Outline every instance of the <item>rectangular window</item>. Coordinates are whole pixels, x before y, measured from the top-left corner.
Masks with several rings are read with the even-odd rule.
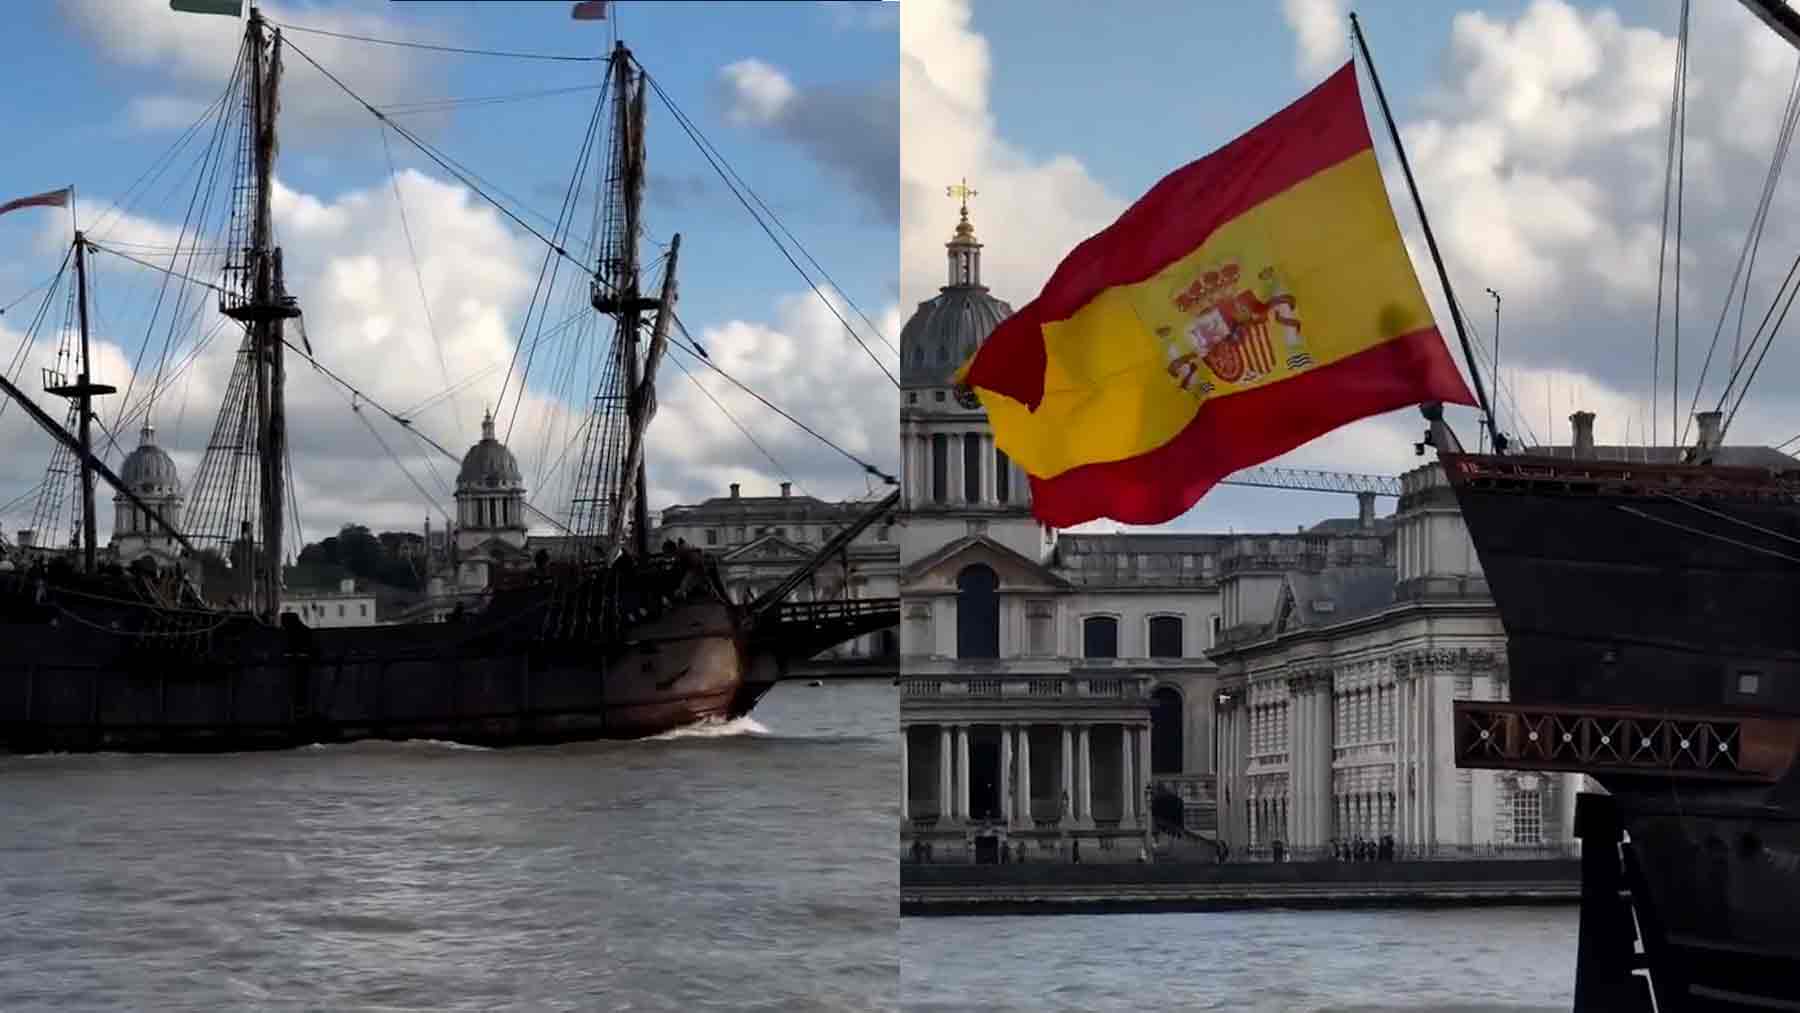
[[[1528,791],[1516,789],[1513,798],[1513,839],[1517,845],[1539,845],[1543,843],[1542,811],[1541,793],[1534,789]]]
[[[1117,619],[1105,616],[1087,617],[1083,622],[1084,644],[1084,658],[1114,658],[1118,657]]]
[[[367,604],[359,604],[360,615],[363,617],[367,617],[368,613],[368,608]]]
[[[718,540],[719,532],[715,529],[708,529],[705,534],[705,541],[708,546],[714,546],[718,544]]]
[[[1036,657],[1051,657],[1057,652],[1054,637],[1055,609],[1052,601],[1036,600],[1027,603],[1026,607],[1027,623],[1027,638],[1029,654]]]
[[[342,603],[337,606],[337,614],[338,618],[343,618],[346,613],[345,607]]]
[[[1149,644],[1149,656],[1153,658],[1179,658],[1183,656],[1183,621],[1181,617],[1173,616],[1156,616],[1150,618],[1148,626]]]
[[[1010,462],[1007,455],[996,446],[995,454],[996,476],[996,499],[999,504],[1006,504],[1010,502]]]

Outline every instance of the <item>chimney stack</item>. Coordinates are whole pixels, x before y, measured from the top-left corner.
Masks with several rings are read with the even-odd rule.
[[[729,486],[730,498],[735,499],[740,498],[741,488],[740,483],[733,482]]]
[[[1595,414],[1587,411],[1577,411],[1569,416],[1573,435],[1571,456],[1576,459],[1591,459],[1595,457],[1594,429],[1593,429]]]
[[[789,498],[791,494],[791,482],[785,481],[780,484],[781,496],[784,498]]]
[[[1722,438],[1723,413],[1718,411],[1707,411],[1694,414],[1698,429],[1696,449],[1703,453],[1718,449]]]
[[[1371,491],[1362,491],[1357,493],[1358,507],[1358,525],[1360,530],[1365,531],[1373,530],[1375,523],[1375,508],[1376,494]]]

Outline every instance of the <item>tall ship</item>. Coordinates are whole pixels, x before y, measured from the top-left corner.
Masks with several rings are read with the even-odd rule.
[[[0,391],[54,441],[50,472],[41,495],[79,499],[78,526],[68,552],[0,543],[0,751],[222,752],[370,739],[429,739],[499,746],[650,736],[696,722],[747,715],[793,661],[897,622],[897,603],[881,600],[793,603],[787,598],[897,504],[897,492],[879,497],[799,567],[752,601],[733,601],[713,558],[686,543],[654,545],[646,501],[646,434],[655,414],[657,370],[682,327],[675,308],[680,234],[662,245],[660,283],[647,285],[642,257],[647,97],[659,87],[622,42],[613,47],[563,213],[548,236],[521,220],[446,157],[389,120],[296,46],[333,83],[547,245],[545,263],[579,279],[584,312],[606,340],[591,353],[596,381],[566,452],[577,469],[565,517],[540,516],[559,533],[528,565],[503,572],[447,622],[316,629],[282,605],[285,538],[294,509],[286,390],[299,367],[351,392],[355,408],[374,403],[311,352],[300,300],[287,289],[271,208],[284,34],[252,6],[230,83],[216,104],[202,174],[230,172],[223,239],[187,235],[161,266],[121,244],[76,233],[65,263],[70,312],[57,368],[45,370],[45,391],[68,401],[67,417],[58,420],[2,373]],[[95,256],[116,256],[166,274],[171,288],[217,304],[219,329],[241,337],[232,374],[184,513],[149,493],[142,461],[115,474],[99,452],[97,399],[117,393],[91,370],[89,272]],[[96,484],[109,485],[128,524],[169,544],[177,561],[168,567],[107,564],[97,546]],[[569,232],[584,180],[596,190],[586,258]],[[412,420],[380,408],[403,427]]]
[[[1716,408],[1669,421],[1678,438],[1663,446],[1597,447],[1590,412],[1574,414],[1571,447],[1507,452],[1506,438],[1494,430],[1495,452],[1469,453],[1438,420],[1427,439],[1434,444],[1506,630],[1510,668],[1508,702],[1457,701],[1457,760],[1461,766],[1579,771],[1605,791],[1581,797],[1576,830],[1583,840],[1585,890],[1576,1010],[1800,1010],[1800,627],[1795,611],[1800,582],[1800,462],[1771,448],[1727,445],[1729,427],[1781,321],[1766,316],[1754,337],[1728,365],[1729,377]],[[1800,17],[1781,0],[1741,0],[1771,31],[1800,48]],[[1792,300],[1790,271],[1770,315]],[[1795,118],[1791,96],[1784,142]]]

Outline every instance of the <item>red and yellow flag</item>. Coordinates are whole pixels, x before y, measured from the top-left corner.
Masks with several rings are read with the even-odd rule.
[[[1228,145],[1164,178],[1110,226],[1081,244],[1063,260],[1039,296],[997,327],[959,374],[986,407],[998,446],[1031,476],[1034,511],[1042,522],[1060,528],[1103,517],[1130,523],[1159,524],[1183,513],[1220,480],[1363,417],[1429,401],[1475,404],[1440,335],[1402,242],[1366,124],[1353,66],[1348,64],[1313,91]]]

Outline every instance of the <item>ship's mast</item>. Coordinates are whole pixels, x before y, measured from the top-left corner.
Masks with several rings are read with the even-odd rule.
[[[85,572],[92,573],[96,570],[97,540],[94,486],[94,474],[90,463],[92,455],[92,396],[89,322],[88,315],[85,239],[82,233],[76,232],[74,255],[78,294],[77,298],[80,351],[80,371],[78,375],[79,429],[78,437],[83,451],[80,472],[83,518],[83,562]]]
[[[627,419],[627,449],[612,487],[617,490],[608,521],[608,550],[623,548],[624,526],[630,518],[632,552],[641,559],[650,552],[646,499],[647,477],[641,446],[651,403],[648,393],[655,364],[640,360],[639,341],[644,311],[660,306],[660,300],[644,298],[641,292],[637,244],[643,203],[645,139],[644,130],[647,83],[632,73],[632,55],[624,43],[616,43],[611,58],[612,87],[615,95],[614,129],[620,141],[620,164],[617,168],[618,201],[623,221],[611,261],[602,265],[605,284],[594,286],[592,306],[618,320],[619,363],[624,379]],[[665,290],[672,290],[672,281],[665,281]],[[659,317],[659,327],[667,324]]]
[[[74,384],[68,384],[66,375],[47,373],[55,379],[45,387],[47,393],[73,399],[78,413],[77,432],[71,449],[80,460],[80,481],[82,496],[82,528],[81,545],[84,571],[91,573],[97,568],[97,521],[94,498],[96,461],[92,448],[93,396],[116,393],[116,387],[92,382],[86,263],[86,241],[83,232],[76,231],[74,241],[74,259],[77,293],[77,321],[79,344],[79,371]],[[18,398],[11,385],[6,384],[7,393]],[[42,414],[20,401],[36,417]],[[40,417],[40,425],[49,420]]]
[[[1497,454],[1506,452],[1507,441],[1499,429],[1483,383],[1480,369],[1464,323],[1463,317],[1420,195],[1395,121],[1387,101],[1357,15],[1353,11],[1349,16],[1354,40],[1375,91],[1379,108],[1385,121],[1420,222],[1426,243],[1445,295],[1453,323],[1483,416],[1483,422]],[[1422,412],[1431,424],[1427,438],[1438,450],[1461,452],[1461,446],[1443,419],[1443,406],[1439,401],[1421,405]]]
[[[286,451],[284,387],[284,321],[299,314],[294,302],[284,291],[280,250],[273,247],[271,212],[273,166],[277,149],[276,132],[281,44],[280,30],[269,31],[259,9],[252,6],[248,22],[250,107],[252,112],[253,202],[246,265],[251,277],[249,300],[226,308],[226,313],[248,325],[255,363],[254,386],[256,403],[261,549],[259,565],[254,566],[256,593],[252,608],[273,623],[280,610]]]

